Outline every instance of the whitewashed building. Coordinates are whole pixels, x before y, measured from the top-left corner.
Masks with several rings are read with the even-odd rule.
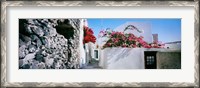
[[[114,31],[117,31],[126,33],[130,33],[135,34],[133,35],[140,37],[138,36],[143,36],[144,37],[143,40],[149,43],[152,43],[153,39],[152,40],[153,36],[152,38],[151,24],[146,22],[126,22],[126,23],[121,25],[114,29]],[[128,29],[130,30],[125,30]]]
[[[102,49],[102,47],[106,42],[108,39],[107,37],[103,37],[101,38],[97,38],[97,42],[95,44],[91,43],[87,43],[85,47],[85,50],[82,49],[82,52],[83,50],[85,54],[82,53],[82,57],[81,55],[83,61],[82,63],[83,65],[87,65],[89,60],[94,59],[99,61],[99,63],[98,63],[101,68],[108,69],[139,69],[164,68],[159,63],[163,62],[163,59],[161,54],[167,52],[178,52],[177,56],[179,61],[180,50],[179,46],[177,47],[171,43],[167,43],[164,45],[168,45],[166,47],[161,49],[155,48],[148,49],[146,48],[125,48],[115,47]],[[126,23],[121,25],[114,29],[114,31],[117,31],[127,33],[132,33],[137,36],[141,36],[145,37],[142,39],[149,43],[152,43],[154,40],[152,34],[151,28],[151,24],[149,23],[142,23],[132,22],[128,22]],[[169,56],[163,56],[165,61],[166,57],[168,59],[172,58],[174,61],[174,58],[167,54]],[[177,67],[176,65],[175,68],[178,67],[179,69],[180,65],[180,61],[177,63],[179,63]],[[125,30],[127,29],[132,29],[130,30]],[[171,48],[166,48],[168,46]],[[96,46],[98,45],[99,47]],[[172,47],[173,45],[173,49]]]
[[[80,32],[81,33],[79,34],[83,36],[80,36],[80,67],[81,68],[87,65],[88,65],[88,64],[94,57],[93,52],[94,54],[95,44],[91,43],[91,42],[83,44],[84,32],[82,29]],[[82,19],[82,23],[81,21],[82,25],[81,23],[82,27],[84,26],[88,26],[87,27],[89,26],[87,20],[88,19]]]
[[[171,47],[175,45],[166,44],[168,45],[173,49],[169,49],[161,48],[162,49],[156,48],[149,48],[151,49],[143,48],[126,48],[116,47],[101,49],[97,49],[98,51],[99,62],[99,66],[105,69],[147,69],[158,68],[162,68],[160,64],[159,64],[161,59],[158,60],[158,62],[155,60],[159,59],[156,57],[161,55],[157,55],[163,52],[180,52],[180,48],[178,47]],[[158,40],[158,35],[156,38],[154,33],[154,37],[153,37],[151,29],[151,25],[152,24],[148,23],[128,22],[126,23],[121,25],[114,29],[114,31],[122,32],[127,33],[132,33],[137,36],[142,36],[144,37],[143,40],[149,43],[151,43],[156,40],[157,42]],[[109,39],[105,37],[101,38],[100,38],[98,42],[99,45],[102,46],[107,42],[105,41]],[[168,56],[163,56],[167,58],[170,56],[170,55]],[[125,30],[127,29],[133,29],[131,30]],[[180,65],[176,67],[180,67]],[[159,52],[158,54],[156,53]],[[156,65],[157,63],[158,65]],[[179,54],[178,55],[179,57]]]
[[[80,26],[81,25],[80,27],[83,27],[79,29],[83,29],[81,30],[80,31],[80,44],[79,42],[80,46],[80,61],[79,59],[80,68],[82,68],[86,63],[86,52],[84,48],[83,42],[84,36],[83,25],[85,25],[85,19],[82,19],[81,22]]]
[[[133,33],[134,35],[140,37],[138,36],[142,36],[144,37],[143,40],[149,43],[152,43],[153,42],[153,38],[151,28],[151,24],[146,22],[147,23],[143,22],[127,22],[123,24],[114,29],[113,31],[115,31],[127,33]],[[101,48],[107,41],[109,39],[106,37],[100,37],[102,38],[98,38],[97,43]],[[105,30],[112,31],[111,29],[107,29]]]
[[[101,68],[112,69],[144,69],[144,59],[140,59],[144,57],[143,51],[144,53],[144,49],[138,48],[118,48],[112,47],[114,48],[107,48],[99,51],[100,56],[99,59],[99,66],[103,67]],[[153,39],[151,29],[151,25],[150,23],[132,22],[127,22],[115,28],[113,31],[115,31],[127,33],[131,33],[138,37],[141,36],[145,37],[143,39],[143,40],[149,43],[152,43],[153,41]],[[101,37],[98,42],[101,47],[105,44],[108,39],[107,37]]]
[[[165,44],[164,48],[169,49],[181,49],[181,41],[176,41],[172,42],[169,42],[165,43]]]

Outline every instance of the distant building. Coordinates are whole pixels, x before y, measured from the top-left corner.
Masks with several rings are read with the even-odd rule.
[[[181,49],[181,41],[176,41],[172,42],[163,43],[165,44],[164,48],[169,49]]]
[[[152,34],[153,38],[153,42],[158,42],[158,34]]]

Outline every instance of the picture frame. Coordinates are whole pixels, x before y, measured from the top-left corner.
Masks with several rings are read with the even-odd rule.
[[[1,87],[59,87],[88,87],[199,87],[199,36],[199,2],[200,1],[197,0],[193,1],[63,1],[59,2],[55,1],[2,1],[1,4],[1,54]],[[8,41],[7,34],[7,15],[9,15],[7,9],[9,7],[18,7],[21,6],[39,6],[37,7],[44,6],[52,7],[57,6],[72,6],[70,7],[77,6],[105,6],[118,6],[116,7],[123,6],[127,7],[134,6],[132,7],[151,6],[160,6],[177,7],[175,6],[182,7],[193,6],[194,8],[194,18],[194,32],[195,38],[194,45],[195,49],[194,52],[195,58],[194,77],[194,81],[193,83],[185,82],[9,82],[7,81],[7,77],[9,73],[7,73],[7,56],[8,58],[7,50],[8,46],[7,41]]]

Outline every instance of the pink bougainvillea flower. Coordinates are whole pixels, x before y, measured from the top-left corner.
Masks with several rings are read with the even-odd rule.
[[[143,39],[144,37],[142,36],[138,37],[131,33],[125,34],[123,33],[125,32],[115,32],[117,31],[106,32],[104,31],[105,34],[102,36],[108,36],[106,37],[110,38],[103,47],[105,48],[108,47],[127,47],[131,48],[131,47],[135,48],[137,47],[152,48],[161,48],[165,45],[160,42],[154,42],[149,44],[145,41]],[[101,31],[102,33],[104,32],[102,31]]]

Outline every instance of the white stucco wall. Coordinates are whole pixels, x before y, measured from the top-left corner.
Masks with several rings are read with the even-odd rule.
[[[80,26],[81,25],[80,27],[82,28],[79,28],[83,30],[80,30],[80,36],[81,34],[80,39],[80,57],[79,64],[80,62],[80,67],[82,67],[88,64],[90,62],[88,61],[92,59],[93,50],[94,48],[94,44],[90,42],[85,44],[85,50],[84,48],[83,41],[84,35],[83,26],[88,26],[88,24],[87,19],[82,19],[81,22]]]
[[[99,51],[99,56],[100,54],[99,61],[99,66],[105,69],[145,69],[144,60],[144,51],[151,51],[166,52],[170,52],[179,51],[179,52],[182,50],[178,49],[172,49],[156,48],[149,48],[151,49],[145,48],[123,48],[117,47],[119,48],[106,48],[102,50]]]
[[[107,48],[101,51],[101,56],[99,65],[103,68],[108,69],[144,69],[144,56],[143,49],[139,48]]]
[[[151,28],[151,24],[147,22],[128,22],[126,23],[121,25],[114,29],[114,31],[117,31],[127,33],[132,33],[137,36],[140,37],[138,36],[143,36],[144,37],[143,40],[149,43],[151,43],[153,40]],[[124,31],[124,29],[129,25],[133,25],[141,31],[143,32],[141,33],[140,33],[136,30],[128,30]]]
[[[86,60],[89,61],[93,59],[94,50],[95,48],[95,44],[91,42],[90,42],[86,44],[87,46],[87,54],[86,52],[87,55]]]
[[[84,20],[81,20],[81,25],[80,23],[81,27],[80,25],[81,28],[80,29],[82,29],[82,30],[80,30],[80,43],[79,42],[80,46],[80,57],[79,64],[80,62],[80,67],[84,67],[82,66],[85,65],[86,61],[86,57],[85,52],[83,45],[83,38],[84,34],[83,36],[83,28]]]
[[[99,53],[99,66],[103,68],[106,68],[106,57],[104,55],[104,50],[101,50],[100,48]],[[105,58],[105,59],[104,60],[104,58]]]

